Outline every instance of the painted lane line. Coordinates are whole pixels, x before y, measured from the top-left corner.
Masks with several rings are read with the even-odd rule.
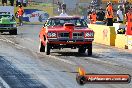
[[[5,88],[12,88],[3,80],[0,76],[0,81],[4,87]]]
[[[18,44],[17,44],[14,42],[5,38],[4,39],[0,39],[2,41],[10,43],[16,46],[18,46],[16,47],[20,49],[24,48],[26,48],[22,46]]]

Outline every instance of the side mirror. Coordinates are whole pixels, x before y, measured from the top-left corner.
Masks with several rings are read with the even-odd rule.
[[[46,27],[47,22],[45,22],[43,26],[43,28]]]
[[[44,23],[43,28],[46,27],[46,23]]]

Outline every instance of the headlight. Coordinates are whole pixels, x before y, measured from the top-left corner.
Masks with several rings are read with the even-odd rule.
[[[16,24],[13,24],[13,27],[17,27]]]
[[[86,34],[85,32],[85,37],[93,37],[94,35],[94,33],[92,32],[87,32]]]
[[[48,35],[48,37],[57,37],[57,34],[54,32],[49,32]]]

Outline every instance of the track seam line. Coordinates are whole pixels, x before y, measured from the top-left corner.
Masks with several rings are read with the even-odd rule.
[[[119,65],[116,63],[110,62],[101,60],[94,58],[88,58],[88,59],[100,62],[105,64],[114,65]]]
[[[12,88],[3,80],[0,76],[0,81],[4,87],[5,88]]]

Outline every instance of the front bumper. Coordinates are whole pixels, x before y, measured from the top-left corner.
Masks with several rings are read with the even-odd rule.
[[[80,39],[62,39],[52,38],[48,38],[48,43],[53,44],[91,44],[94,39],[94,38]]]

